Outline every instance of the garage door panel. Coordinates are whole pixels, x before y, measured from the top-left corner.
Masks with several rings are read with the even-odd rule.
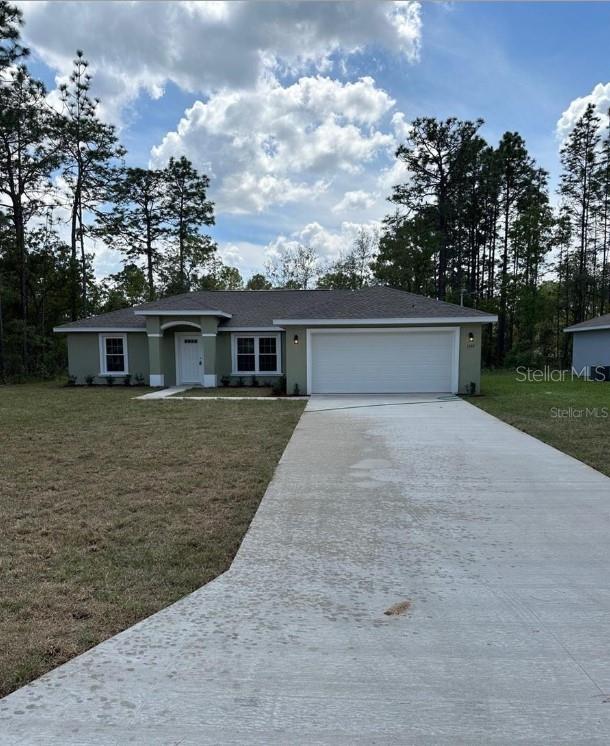
[[[412,332],[316,332],[311,334],[310,348],[311,362],[311,393],[373,393],[448,392],[452,390],[454,358],[453,349],[454,331],[426,331]]]

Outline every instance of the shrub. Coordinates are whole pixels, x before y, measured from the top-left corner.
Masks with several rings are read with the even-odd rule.
[[[293,390],[293,395],[296,396],[300,396],[300,389],[298,383],[295,383]]]
[[[115,381],[115,380],[114,376],[107,375],[105,378],[107,382],[107,385],[110,386],[114,385]]]
[[[222,387],[228,387],[230,383],[230,377],[226,375],[225,375],[221,377],[220,382]]]
[[[87,375],[85,378],[85,379],[87,386],[93,386],[95,378],[95,376],[91,375]]]
[[[257,378],[253,375],[251,378],[251,386],[254,387],[258,387],[259,383]]]
[[[139,373],[138,372],[135,376],[135,385],[138,386],[144,386],[145,382],[145,380],[143,374]]]
[[[127,387],[131,385],[131,374],[127,374],[124,376],[123,383],[126,387],[127,385]]]
[[[77,380],[77,376],[73,375],[68,375],[67,385],[70,386],[76,386]]]

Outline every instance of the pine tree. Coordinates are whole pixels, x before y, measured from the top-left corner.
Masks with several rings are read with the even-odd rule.
[[[435,232],[436,218],[432,208],[421,210],[417,215],[409,218],[397,213],[385,218],[380,238],[379,251],[371,266],[375,278],[382,283],[411,292],[431,296],[435,294],[437,288],[434,258],[438,244]]]
[[[594,258],[592,248],[595,205],[599,195],[598,151],[600,140],[599,129],[600,119],[593,104],[589,104],[583,114],[576,123],[561,150],[561,161],[563,168],[559,190],[565,212],[573,226],[576,243],[576,293],[573,322],[583,321],[593,311],[591,293]]]
[[[59,87],[63,110],[56,120],[57,135],[64,161],[62,172],[70,210],[71,282],[71,316],[73,320],[78,317],[79,273],[80,285],[81,315],[87,315],[87,276],[88,272],[84,238],[86,229],[83,215],[97,205],[103,192],[103,185],[110,179],[110,163],[124,154],[124,150],[119,146],[115,128],[99,120],[98,113],[99,100],[90,96],[91,77],[88,72],[88,64],[83,55],[79,49],[73,62],[73,70],[68,83]],[[76,256],[80,252],[80,261]]]
[[[29,50],[22,46],[20,39],[20,30],[23,20],[22,11],[18,8],[9,4],[6,0],[0,0],[0,71],[14,65],[29,54]]]
[[[456,200],[457,195],[463,197],[463,192],[460,188],[464,182],[465,170],[473,154],[485,145],[476,133],[484,121],[462,121],[452,118],[442,121],[431,118],[418,118],[412,124],[407,142],[398,148],[396,155],[407,167],[410,180],[394,188],[391,201],[403,207],[407,215],[412,212],[417,213],[425,209],[433,209],[436,264],[436,294],[438,299],[445,299],[450,278],[450,272],[455,262],[457,246],[455,242],[454,220],[458,206]]]
[[[129,307],[145,302],[148,295],[148,289],[146,275],[142,268],[131,262],[127,262],[121,271],[110,275],[102,281],[100,289],[103,297],[100,304],[100,311],[106,312]]]
[[[215,245],[210,237],[201,233],[202,226],[214,225],[213,203],[207,200],[207,190],[209,186],[209,178],[205,175],[200,175],[189,160],[183,156],[178,159],[171,158],[164,172],[166,187],[166,219],[168,223],[168,236],[171,241],[171,249],[177,243],[177,256],[170,254],[168,258],[168,273],[176,278],[172,283],[172,292],[187,292],[190,288],[192,270],[203,263],[215,251]]]
[[[12,229],[12,240],[18,268],[20,292],[20,307],[22,330],[22,363],[25,373],[28,368],[28,251],[26,236],[26,227],[31,219],[45,210],[45,202],[50,194],[49,176],[60,164],[60,155],[52,138],[51,117],[45,100],[46,92],[42,83],[31,78],[26,68],[21,65],[4,73],[0,80],[0,193],[6,201]]]
[[[599,188],[599,202],[598,206],[600,229],[601,273],[599,287],[599,314],[605,314],[610,304],[610,108],[607,112],[607,122],[599,160],[599,169],[596,180]]]
[[[511,288],[511,279],[515,278],[515,270],[519,260],[517,247],[513,247],[510,240],[513,223],[518,217],[519,213],[527,208],[526,196],[531,187],[535,174],[533,159],[529,156],[524,141],[518,133],[506,132],[501,140],[496,153],[499,182],[499,212],[501,251],[499,263],[499,307],[496,343],[497,361],[502,363],[512,341],[512,328],[509,322],[509,294],[511,290],[514,299],[514,288]]]
[[[126,167],[115,170],[105,196],[107,208],[98,212],[96,234],[102,237],[113,247],[124,253],[129,260],[144,260],[146,271],[149,300],[154,300],[156,296],[155,280],[162,258],[162,248],[161,243],[168,235],[166,203],[166,183],[164,171],[158,170]]]

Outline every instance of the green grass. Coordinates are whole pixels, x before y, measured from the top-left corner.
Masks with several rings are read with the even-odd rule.
[[[193,388],[175,395],[175,396],[180,397],[265,397],[273,396],[273,391],[271,387],[264,387],[239,387]]]
[[[228,568],[304,407],[301,402],[192,402],[134,401],[135,391],[123,387],[63,388],[55,384],[27,384],[0,388],[0,694],[8,692],[203,585]]]
[[[468,401],[493,415],[588,464],[610,477],[610,383],[597,383],[581,380],[568,380],[557,382],[520,382],[516,372],[502,371],[484,373],[481,382],[482,397],[469,397]]]

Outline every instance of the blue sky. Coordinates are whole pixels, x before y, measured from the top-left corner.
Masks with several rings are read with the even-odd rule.
[[[610,103],[608,55],[609,3],[289,3],[56,3],[25,3],[26,37],[33,51],[32,67],[51,89],[69,72],[73,51],[80,46],[91,63],[95,89],[103,100],[104,114],[119,126],[130,164],[159,166],[171,156],[184,153],[212,177],[211,197],[217,202],[217,224],[212,231],[227,262],[237,264],[245,276],[262,268],[266,258],[284,244],[309,242],[328,260],[347,248],[360,226],[375,226],[389,208],[385,200],[393,183],[402,176],[392,156],[409,120],[417,116],[485,118],[484,136],[493,143],[508,129],[522,133],[535,160],[550,172],[552,185],[558,180],[558,144],[589,99],[604,112]],[[98,274],[119,268],[120,257],[111,247],[96,245]]]

